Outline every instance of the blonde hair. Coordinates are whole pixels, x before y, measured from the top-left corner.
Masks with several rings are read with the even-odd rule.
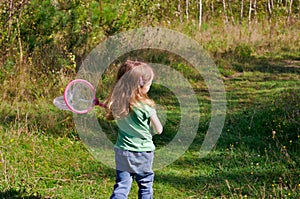
[[[152,68],[147,64],[143,62],[127,60],[127,61],[123,63],[120,67],[118,71],[116,83],[106,103],[107,107],[107,119],[117,119],[122,118],[128,115],[134,106],[138,106],[139,102],[141,102],[150,106],[154,106],[154,101],[150,99],[146,93],[142,91],[143,86],[148,84],[153,80],[154,74]]]

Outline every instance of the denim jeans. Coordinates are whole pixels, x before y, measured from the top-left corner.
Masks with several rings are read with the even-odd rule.
[[[115,149],[116,167],[116,182],[114,186],[114,190],[112,195],[109,199],[127,199],[134,178],[137,183],[139,188],[138,195],[139,199],[153,199],[153,187],[154,173],[152,170],[153,156],[154,156],[153,152],[132,152],[119,149]]]

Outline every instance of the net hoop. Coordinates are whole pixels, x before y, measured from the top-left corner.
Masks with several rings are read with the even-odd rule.
[[[87,81],[83,79],[75,79],[68,83],[68,84],[65,89],[64,94],[64,100],[66,104],[67,107],[73,112],[77,114],[84,114],[90,111],[94,107],[95,103],[96,96],[96,92],[92,84]],[[90,107],[84,110],[79,110],[75,109],[72,105],[70,105],[67,99],[68,97],[67,98],[68,90],[76,83],[83,83],[90,88],[93,94],[93,97],[92,102]]]

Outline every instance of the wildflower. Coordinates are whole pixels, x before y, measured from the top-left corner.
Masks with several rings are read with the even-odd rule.
[[[272,130],[272,139],[275,139],[276,131]]]

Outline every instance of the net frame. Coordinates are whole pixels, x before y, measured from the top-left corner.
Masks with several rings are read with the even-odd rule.
[[[83,79],[75,79],[68,83],[68,84],[65,89],[64,94],[64,99],[67,107],[73,112],[79,114],[84,114],[88,112],[94,107],[95,103],[96,99],[97,100],[96,96],[96,92],[92,84],[89,82]],[[88,87],[92,93],[93,98],[90,100],[91,104],[88,108],[81,110],[76,109],[69,101],[68,97],[69,91],[76,83],[81,83]]]

